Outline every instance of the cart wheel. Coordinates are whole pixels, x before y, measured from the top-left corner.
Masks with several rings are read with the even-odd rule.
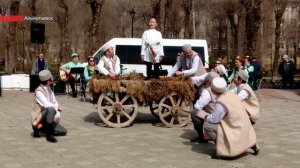
[[[150,111],[153,116],[159,119],[159,114],[158,110],[159,104],[157,102],[153,101],[149,101],[148,105],[149,104]]]
[[[161,99],[158,109],[160,120],[168,127],[183,127],[187,125],[189,123],[190,119],[190,115],[192,108],[192,103],[187,104],[184,100],[181,95],[178,95],[177,93],[173,93]]]
[[[110,92],[108,93],[102,93],[98,100],[98,113],[100,117],[104,123],[111,127],[119,128],[129,126],[137,116],[137,108],[138,106],[137,101],[133,96],[129,95],[126,93],[116,93]]]

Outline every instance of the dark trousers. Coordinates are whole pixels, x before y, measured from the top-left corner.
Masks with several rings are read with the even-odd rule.
[[[159,66],[160,64],[158,63],[154,64],[154,70],[152,72],[152,66],[153,64],[150,62],[148,62],[144,61],[144,62],[146,65],[146,75],[147,75],[146,79],[155,78],[159,78]]]
[[[74,93],[76,91],[75,88],[75,78],[74,77],[70,77],[68,80],[69,83],[72,91]]]
[[[191,114],[191,118],[194,125],[194,129],[196,130],[198,134],[200,139],[204,140],[203,128],[204,120],[200,118],[197,116],[196,115],[198,111],[199,110],[194,109]]]
[[[283,87],[286,87],[288,83],[290,87],[292,87],[294,83],[294,79],[293,75],[282,75],[282,81]]]
[[[48,130],[46,129],[51,129],[46,127],[50,125],[52,128],[51,132],[53,132],[55,136],[56,135],[65,135],[67,134],[67,130],[61,125],[59,123],[55,123],[54,121],[54,117],[56,113],[56,110],[53,107],[47,108],[42,112],[43,117],[42,118],[41,123],[43,126],[40,131],[47,133]]]

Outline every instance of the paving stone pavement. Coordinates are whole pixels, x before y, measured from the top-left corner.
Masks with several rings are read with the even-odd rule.
[[[234,160],[214,160],[209,157],[214,151],[214,143],[202,144],[190,143],[189,139],[197,137],[192,125],[182,128],[166,128],[160,125],[158,120],[151,115],[148,107],[143,107],[139,108],[139,113],[132,126],[127,128],[108,128],[101,122],[96,109],[92,104],[68,97],[64,95],[57,96],[58,100],[63,107],[64,111],[62,115],[61,123],[68,129],[68,135],[64,137],[58,137],[58,143],[54,144],[48,143],[44,137],[38,138],[32,138],[31,134],[32,130],[30,124],[31,102],[33,98],[33,94],[26,91],[4,91],[2,97],[0,97],[0,168],[102,168],[131,168],[135,167],[140,168],[182,168],[205,167],[240,168],[244,167],[271,168],[296,168],[300,167],[300,136],[299,132],[300,128],[300,114],[299,110],[300,106],[300,90],[278,90],[262,89],[258,92],[261,98],[261,118],[255,126],[259,144],[261,148],[261,152],[256,156],[253,155],[251,150],[246,154]]]

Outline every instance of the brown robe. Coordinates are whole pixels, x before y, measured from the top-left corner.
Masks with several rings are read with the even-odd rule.
[[[234,157],[239,155],[243,153],[252,146],[256,144],[256,134],[251,124],[248,116],[238,96],[232,92],[227,92],[218,98],[217,103],[223,104],[227,111],[227,112],[222,120],[218,126],[217,130],[216,149],[217,156],[230,157]]]

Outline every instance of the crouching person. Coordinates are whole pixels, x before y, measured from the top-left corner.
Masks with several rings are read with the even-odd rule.
[[[256,144],[256,134],[251,124],[248,116],[239,98],[235,93],[231,92],[226,92],[226,81],[222,78],[218,77],[213,79],[211,87],[213,92],[218,96],[213,112],[210,114],[206,113],[203,109],[198,115],[199,117],[204,119],[205,121],[203,128],[204,128],[205,132],[209,135],[211,139],[215,140],[216,144],[216,156],[213,156],[213,158],[228,157],[234,157],[239,155],[243,153],[250,148],[254,150],[254,154],[257,155],[259,150]]]
[[[41,82],[41,85],[35,90],[34,97],[33,110],[31,115],[32,117],[31,123],[32,121],[33,135],[35,137],[40,137],[39,133],[42,132],[46,133],[46,140],[53,143],[57,142],[57,141],[54,136],[55,135],[66,135],[67,131],[64,127],[59,124],[60,118],[60,113],[62,112],[52,90],[51,91],[51,87],[53,83],[53,77],[50,71],[46,70],[42,70],[44,71],[39,72],[39,78]]]

